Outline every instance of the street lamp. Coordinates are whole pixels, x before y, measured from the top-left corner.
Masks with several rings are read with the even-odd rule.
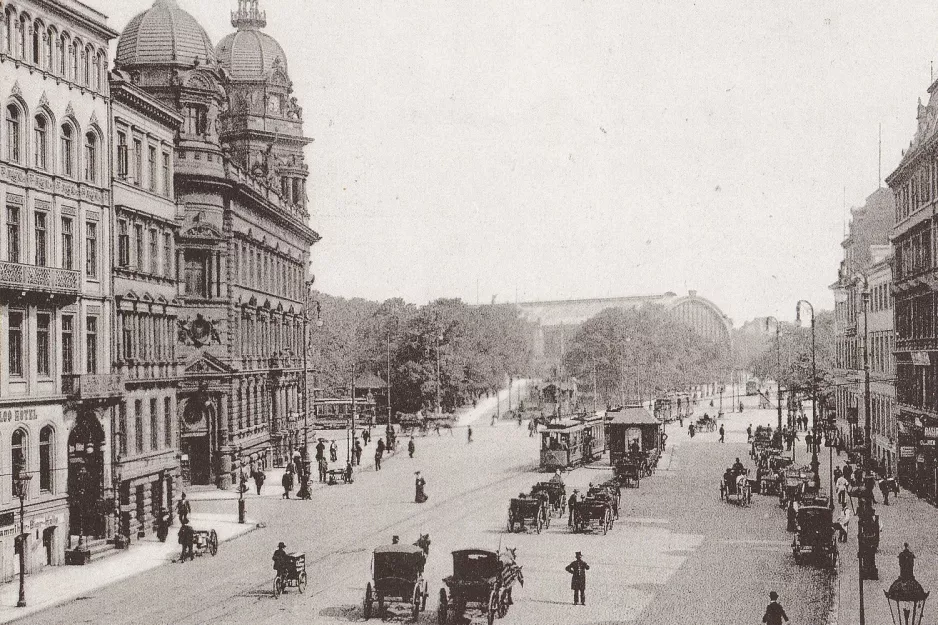
[[[25,531],[25,500],[28,494],[28,486],[32,476],[26,472],[22,463],[18,463],[14,470],[14,482],[15,494],[18,498],[20,503],[20,524],[19,547],[19,591],[17,607],[26,607],[25,588],[26,546],[27,535]]]
[[[898,556],[900,571],[900,575],[884,593],[888,602],[892,619],[894,625],[920,625],[922,620],[924,605],[930,593],[925,591],[914,576],[914,555],[909,549],[908,543],[904,543],[904,550]]]
[[[782,429],[782,415],[781,392],[781,377],[780,354],[780,324],[777,318],[773,316],[767,316],[765,322],[767,331],[769,328],[769,319],[775,322],[777,364],[776,371],[777,395],[777,428],[780,433]]]
[[[246,485],[244,478],[244,472],[242,452],[242,446],[238,444],[238,492],[239,496],[238,505],[238,524],[244,524],[246,519],[246,505],[243,496]]]
[[[863,442],[864,454],[868,462],[872,456],[871,421],[870,367],[869,362],[868,311],[869,307],[870,293],[866,277],[861,274],[855,278],[856,285],[862,285],[861,296],[863,305],[864,323],[863,360],[865,382],[864,393],[864,440]]]
[[[811,447],[812,457],[811,465],[815,488],[820,489],[819,462],[817,448],[818,425],[817,420],[817,380],[816,357],[815,316],[813,305],[806,300],[799,300],[796,305],[796,320],[800,323],[801,308],[803,304],[809,307],[811,314],[811,336],[812,358],[812,433],[813,443]]]
[[[309,412],[309,390],[308,386],[309,370],[308,356],[309,348],[308,326],[311,306],[313,302],[312,297],[313,286],[315,282],[315,276],[311,276],[305,283],[306,287],[306,298],[303,319],[303,364],[304,376],[303,380],[304,442],[302,457],[303,466],[301,479],[302,483],[297,495],[300,499],[309,498],[310,461],[309,456],[309,426],[308,422]],[[321,310],[318,300],[315,304],[317,318],[316,327],[322,327]]]

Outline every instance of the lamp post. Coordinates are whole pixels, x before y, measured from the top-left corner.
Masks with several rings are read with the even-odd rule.
[[[310,497],[309,486],[311,463],[309,457],[309,425],[308,420],[310,408],[308,379],[309,375],[309,364],[308,360],[309,344],[308,327],[311,307],[313,303],[312,296],[313,286],[315,282],[315,275],[305,282],[306,290],[306,296],[303,319],[303,414],[304,439],[302,458],[303,468],[302,466],[301,486],[297,494],[299,498],[304,499]],[[321,317],[321,307],[318,300],[315,304],[317,318],[316,323],[317,327],[322,327],[323,323]],[[313,398],[313,410],[315,399]]]
[[[246,481],[244,479],[244,472],[242,452],[242,446],[238,444],[238,492],[239,496],[238,503],[238,524],[244,524],[246,519],[246,505],[243,496],[246,485]]]
[[[860,276],[858,281],[862,286],[861,297],[863,306],[864,324],[863,361],[865,386],[864,387],[864,439],[863,443],[864,455],[868,463],[872,458],[871,420],[870,368],[869,357],[868,316],[870,294],[867,281],[865,276]]]
[[[811,470],[814,475],[814,487],[819,489],[821,486],[821,479],[820,470],[821,464],[817,456],[817,350],[815,341],[814,322],[814,305],[807,300],[801,299],[795,306],[795,318],[801,323],[801,305],[803,304],[811,309],[811,423],[812,437],[814,444],[811,445]]]
[[[914,555],[909,549],[908,543],[904,543],[904,550],[898,556],[900,571],[900,575],[884,593],[890,608],[890,613],[894,625],[920,625],[922,620],[924,605],[930,593],[925,591],[914,576]]]
[[[19,547],[19,587],[17,607],[26,607],[25,588],[26,546],[27,535],[25,531],[25,502],[28,492],[28,486],[32,476],[28,474],[22,464],[18,464],[14,470],[14,478],[15,494],[18,498],[20,503],[20,524]]]
[[[781,392],[781,377],[780,354],[780,324],[777,318],[773,316],[767,316],[765,322],[767,331],[769,327],[769,320],[773,320],[775,324],[777,366],[776,367],[777,399],[777,427],[779,432],[781,432],[783,419],[782,415]]]

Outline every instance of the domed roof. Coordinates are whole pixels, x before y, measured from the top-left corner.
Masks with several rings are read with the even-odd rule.
[[[130,67],[140,65],[175,65],[194,66],[197,59],[202,64],[213,63],[215,59],[214,48],[206,32],[192,16],[177,5],[176,0],[156,0],[151,8],[139,14],[132,19],[120,36],[117,48],[116,65],[120,67]]]
[[[255,28],[242,28],[224,37],[218,44],[215,51],[217,60],[229,73],[232,79],[239,80],[264,78],[277,63],[287,74],[287,63],[286,56],[281,46],[274,38]]]

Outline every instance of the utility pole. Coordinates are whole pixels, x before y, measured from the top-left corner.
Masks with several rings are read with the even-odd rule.
[[[598,397],[597,374],[596,363],[594,359],[592,368],[593,386],[593,406],[594,414],[598,411],[597,402]]]
[[[440,342],[443,338],[439,336],[436,345],[437,369],[436,399],[437,407],[437,414],[439,415],[442,413],[441,408],[441,384],[440,361]],[[498,395],[496,389],[496,403],[498,400]]]
[[[391,360],[390,337],[390,329],[388,329],[387,336],[387,415],[388,419],[387,423],[389,428],[391,425],[391,417],[392,413],[391,406]]]

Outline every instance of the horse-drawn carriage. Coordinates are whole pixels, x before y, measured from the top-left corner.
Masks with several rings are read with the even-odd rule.
[[[752,491],[747,469],[738,470],[727,469],[721,480],[720,487],[720,495],[721,501],[736,503],[737,505],[746,506],[751,503]]]
[[[750,457],[757,461],[763,453],[771,453],[776,450],[780,450],[780,446],[775,445],[776,441],[771,427],[770,426],[757,426],[751,440]]]
[[[516,498],[511,498],[509,508],[507,526],[509,532],[522,531],[528,527],[534,528],[537,533],[541,532],[542,528],[549,527],[550,517],[548,510],[548,500],[541,497],[528,497],[523,495]]]
[[[792,500],[801,499],[804,494],[816,494],[818,490],[811,485],[811,474],[808,467],[795,468],[793,467],[787,467],[782,474],[782,478],[779,484],[779,506],[785,509]]]
[[[587,500],[594,499],[607,502],[612,513],[612,517],[613,521],[619,518],[619,507],[621,496],[620,486],[614,479],[589,488],[586,497]]]
[[[364,619],[369,619],[373,614],[383,618],[388,602],[409,604],[409,609],[414,620],[418,619],[420,611],[425,609],[428,596],[427,582],[423,577],[426,555],[424,549],[415,545],[394,544],[376,548],[373,553],[372,568],[372,580],[367,584],[363,604]]]
[[[296,587],[301,595],[307,587],[307,577],[304,553],[291,553],[286,555],[283,562],[285,566],[277,574],[274,581],[274,597],[278,597],[289,587]]]
[[[532,487],[531,494],[533,497],[544,498],[546,497],[548,506],[548,516],[553,513],[556,513],[558,517],[563,517],[566,511],[567,502],[565,486],[562,482],[550,481],[545,482],[538,482]]]
[[[571,512],[573,519],[572,527],[574,532],[600,531],[605,535],[612,527],[614,522],[613,505],[608,496],[598,497],[592,496],[577,502]]]
[[[696,428],[698,432],[715,432],[717,425],[716,419],[705,413],[703,416],[698,418],[696,422]]]
[[[756,492],[764,495],[777,496],[780,490],[778,475],[792,464],[792,460],[787,457],[779,455],[779,451],[774,449],[762,452],[759,456],[758,467],[756,473]]]
[[[625,459],[618,462],[614,465],[614,477],[620,484],[630,488],[639,488],[641,477],[643,472],[641,466],[632,460]]]
[[[506,615],[511,601],[511,590],[515,580],[523,584],[522,568],[516,564],[513,548],[501,553],[479,549],[464,549],[452,552],[453,558],[453,574],[443,579],[446,588],[440,589],[439,598],[438,623],[444,625],[451,614],[453,623],[461,622],[467,608],[473,607],[482,611],[486,616],[488,625],[492,625],[496,617],[500,618]]]
[[[832,567],[836,564],[838,552],[836,537],[832,522],[832,511],[827,505],[802,505],[797,512],[797,530],[792,543],[792,550],[795,561],[800,563],[806,555],[811,555]]]

